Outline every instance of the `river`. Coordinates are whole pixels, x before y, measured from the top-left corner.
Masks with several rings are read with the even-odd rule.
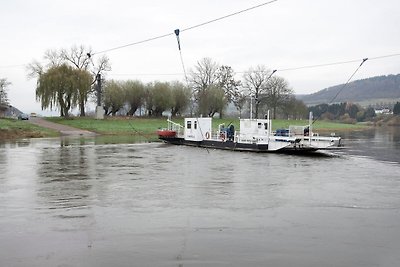
[[[168,145],[160,143],[136,143],[128,138],[123,139],[98,137],[79,139],[30,139],[0,143],[0,266],[236,266],[399,266],[400,255],[400,128],[382,128],[366,131],[343,133],[345,149],[316,156],[304,156],[234,152]]]

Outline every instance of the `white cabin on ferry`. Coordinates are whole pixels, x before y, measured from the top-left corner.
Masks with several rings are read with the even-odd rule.
[[[264,142],[268,143],[268,139],[270,131],[270,121],[266,119],[240,119],[240,136],[239,141],[242,142]]]
[[[185,140],[194,141],[201,141],[209,138],[212,132],[212,118],[185,118],[184,133],[184,138]]]

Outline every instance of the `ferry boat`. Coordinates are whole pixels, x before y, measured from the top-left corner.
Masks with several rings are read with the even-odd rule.
[[[159,139],[167,143],[178,145],[184,145],[208,148],[230,150],[235,151],[268,152],[298,153],[313,152],[319,150],[325,150],[339,147],[341,138],[332,134],[329,136],[322,136],[312,131],[312,113],[310,113],[309,124],[305,126],[291,126],[287,129],[279,129],[274,132],[272,130],[272,122],[268,114],[267,119],[240,119],[240,131],[237,131],[232,124],[226,126],[222,123],[214,132],[212,128],[212,118],[208,117],[204,117],[184,118],[184,125],[173,122],[169,117],[167,121],[168,125],[166,129],[159,129],[157,132]]]

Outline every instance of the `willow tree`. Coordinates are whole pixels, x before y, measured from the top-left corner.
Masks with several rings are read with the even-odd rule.
[[[152,115],[159,117],[161,117],[163,112],[168,110],[171,105],[172,101],[172,92],[169,83],[165,82],[155,82],[152,86],[150,90],[152,90],[152,95],[153,113]]]
[[[111,66],[108,57],[105,55],[98,57],[95,63],[92,56],[93,52],[91,48],[83,45],[78,46],[74,45],[69,49],[62,49],[59,51],[55,51],[55,53],[61,61],[78,69],[87,71],[92,74],[92,85],[95,83],[97,75],[105,71],[111,71]],[[79,102],[80,116],[85,116],[85,106],[88,100],[89,95],[94,92],[90,87],[86,90],[80,90],[79,95]]]
[[[138,109],[144,104],[145,98],[145,87],[143,83],[137,80],[129,80],[123,83],[123,87],[125,91],[126,96],[126,100],[129,107],[129,109],[127,113],[128,116],[133,116]]]
[[[126,95],[123,87],[123,83],[119,81],[111,80],[109,80],[105,82],[103,90],[103,98],[102,96],[103,102],[103,108],[105,112],[105,115],[109,116],[110,115],[115,116],[120,109],[122,109],[126,101]]]
[[[90,73],[84,70],[76,69],[65,64],[57,66],[53,66],[43,73],[39,74],[36,91],[36,100],[41,102],[41,110],[49,108],[52,110],[54,108],[59,109],[61,117],[68,117],[71,109],[78,106],[82,97],[81,92],[88,90],[90,90],[92,79]]]
[[[171,110],[171,115],[174,117],[178,115],[182,115],[183,113],[187,108],[190,103],[191,92],[189,88],[184,85],[183,83],[176,81],[170,84],[171,91],[172,95]]]
[[[45,64],[36,60],[27,65],[28,78],[37,78],[51,68],[65,64],[79,70],[86,71],[91,74],[91,85],[95,83],[97,74],[99,74],[111,70],[111,68],[108,57],[104,55],[100,57],[93,57],[92,49],[83,45],[78,46],[74,45],[69,49],[47,50],[43,56]],[[84,87],[86,88],[80,88],[78,105],[80,110],[80,116],[85,116],[85,106],[90,95],[94,93],[93,89]]]

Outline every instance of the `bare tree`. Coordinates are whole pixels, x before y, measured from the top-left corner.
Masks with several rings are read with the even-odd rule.
[[[78,69],[82,69],[90,71],[93,75],[94,78],[93,81],[94,82],[96,75],[102,72],[111,70],[109,59],[106,55],[97,58],[97,60],[95,63],[93,60],[94,55],[92,50],[90,47],[86,47],[83,45],[78,46],[73,46],[69,49],[60,49],[59,56],[62,60],[67,62],[72,65]]]
[[[6,80],[8,79],[4,78],[1,78],[0,81],[0,111],[6,110],[8,107],[8,99],[7,88],[11,83]]]
[[[219,74],[218,72],[220,65],[209,58],[203,58],[202,60],[198,61],[196,66],[189,73],[189,79],[192,86],[195,94],[197,94],[202,91],[206,90],[209,86],[217,84],[219,79]]]
[[[244,107],[246,103],[248,98],[246,94],[242,91],[238,91],[233,97],[232,101],[234,105],[239,113],[239,117],[243,116],[242,115],[242,112]]]
[[[241,81],[235,80],[234,75],[235,77],[235,73],[231,67],[223,65],[218,70],[218,81],[219,85],[224,91],[228,102],[232,102],[235,97],[239,92],[239,87],[241,83]]]
[[[61,56],[60,52],[56,50],[46,50],[43,56],[43,58],[45,62],[45,64],[42,63],[35,59],[30,63],[27,65],[26,69],[28,72],[28,78],[35,78],[39,79],[40,75],[41,75],[45,72],[51,68],[55,67],[59,67],[65,63]]]
[[[240,82],[234,79],[235,74],[233,70],[230,66],[221,66],[209,58],[204,58],[198,62],[193,71],[189,71],[189,80],[192,86],[194,96],[198,106],[198,112],[201,114],[206,114],[210,116],[214,115],[217,111],[222,117],[222,112],[228,103],[233,101],[234,97],[237,93]]]
[[[255,68],[251,68],[247,71],[245,73],[243,77],[244,81],[243,85],[248,91],[249,96],[255,100],[255,109],[254,107],[255,118],[258,118],[261,99],[262,95],[267,92],[268,84],[268,80],[271,78],[272,72],[262,65],[259,65]]]
[[[78,69],[83,69],[87,70],[89,67],[90,62],[91,64],[91,56],[92,52],[91,48],[87,48],[82,45],[78,47],[77,45],[73,46],[69,49],[61,49],[60,53],[60,57],[64,60],[68,62]]]
[[[272,109],[273,115],[273,119],[276,119],[277,113],[277,109],[285,104],[290,98],[293,94],[293,89],[290,88],[287,81],[281,77],[274,76],[270,78],[267,82],[267,86],[265,92],[264,90],[264,95],[261,99],[261,101],[265,101],[269,109]]]
[[[33,60],[32,62],[27,65],[26,69],[28,72],[28,79],[31,79],[39,77],[45,70],[44,71],[44,66],[38,61],[37,60]]]

